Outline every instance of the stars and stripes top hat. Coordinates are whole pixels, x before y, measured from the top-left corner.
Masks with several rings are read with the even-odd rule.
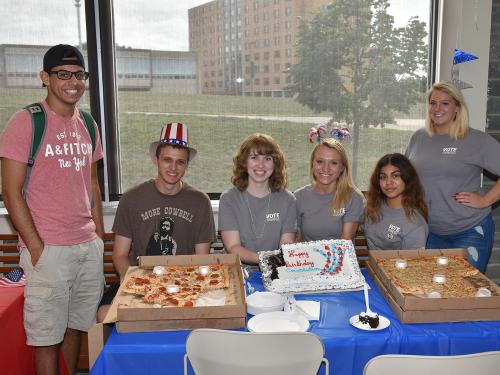
[[[164,144],[168,144],[175,145],[189,149],[189,160],[193,159],[197,153],[195,149],[189,146],[188,130],[187,126],[181,123],[168,123],[161,128],[160,141],[152,142],[149,148],[150,155],[153,159],[155,157],[157,148],[160,143]]]

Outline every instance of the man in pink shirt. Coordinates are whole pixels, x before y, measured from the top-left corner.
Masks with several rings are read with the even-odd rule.
[[[27,276],[25,292],[24,323],[28,345],[35,346],[35,363],[37,374],[58,374],[58,355],[61,348],[69,374],[74,373],[80,349],[81,331],[86,331],[93,325],[98,303],[103,292],[103,226],[101,196],[97,176],[96,162],[103,157],[98,128],[93,124],[96,135],[94,148],[92,138],[76,105],[85,91],[88,74],[85,70],[85,62],[80,50],[68,45],[56,45],[46,52],[40,77],[43,85],[47,87],[47,97],[41,104],[46,115],[45,132],[39,146],[27,185],[24,180],[29,170],[27,165],[32,145],[32,117],[28,110],[20,110],[10,119],[1,136],[0,143],[1,170],[3,199],[11,220],[19,234],[20,264]]]

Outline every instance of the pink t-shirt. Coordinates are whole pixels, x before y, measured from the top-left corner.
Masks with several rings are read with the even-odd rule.
[[[39,147],[26,192],[26,200],[36,228],[44,243],[50,245],[74,245],[92,240],[96,237],[95,226],[91,216],[92,189],[91,182],[91,163],[102,159],[103,153],[99,134],[96,124],[96,150],[92,154],[92,140],[77,109],[71,118],[65,118],[53,112],[45,101],[42,103],[47,115],[45,134]],[[0,157],[27,163],[31,147],[32,123],[30,114],[24,109],[14,114],[5,127],[0,140]],[[25,246],[22,239],[21,246]]]

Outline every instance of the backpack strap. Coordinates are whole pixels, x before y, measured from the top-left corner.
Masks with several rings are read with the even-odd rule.
[[[94,120],[91,114],[85,111],[81,110],[79,110],[80,115],[89,133],[92,143],[92,150],[94,153],[96,142],[96,136],[94,124]]]
[[[28,160],[28,167],[33,167],[34,163],[39,147],[44,136],[46,123],[46,114],[41,103],[34,103],[24,108],[30,113],[32,120],[32,136],[31,149],[30,154]]]
[[[34,103],[25,107],[25,109],[30,113],[32,120],[32,135],[30,153],[27,164],[27,169],[22,191],[24,197],[26,192],[27,187],[38,150],[45,133],[46,121],[46,114],[44,109],[41,103]]]

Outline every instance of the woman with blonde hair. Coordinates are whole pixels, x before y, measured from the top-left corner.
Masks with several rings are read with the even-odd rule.
[[[425,129],[417,130],[412,136],[405,155],[411,160],[418,173],[425,191],[425,197],[429,213],[429,233],[426,248],[467,248],[469,262],[484,273],[492,250],[495,229],[491,214],[491,205],[500,200],[500,179],[487,191],[483,191],[481,174],[484,169],[500,176],[500,144],[490,136],[481,131],[469,127],[468,109],[461,91],[450,82],[440,82],[433,85],[427,94],[428,110]]]
[[[386,250],[417,249],[425,248],[428,233],[427,216],[427,208],[424,201],[424,193],[418,175],[411,163],[404,155],[397,153],[385,155],[379,160],[371,176],[369,189],[367,195],[366,211],[365,220],[363,225],[369,249]]]
[[[258,264],[258,252],[278,249],[281,244],[294,242],[296,232],[295,199],[291,193],[285,189],[287,185],[287,174],[284,156],[280,147],[274,139],[267,134],[256,133],[247,137],[242,143],[233,159],[233,172],[231,181],[234,186],[221,195],[219,206],[218,228],[221,232],[223,243],[228,252],[238,254],[242,262],[246,264]]]
[[[312,151],[310,158],[310,175],[311,183],[297,190],[294,194],[297,200],[298,241],[310,241],[326,239],[342,239],[353,240],[363,214],[363,196],[354,184],[350,172],[350,168],[345,150],[340,142],[332,138],[321,139]]]

